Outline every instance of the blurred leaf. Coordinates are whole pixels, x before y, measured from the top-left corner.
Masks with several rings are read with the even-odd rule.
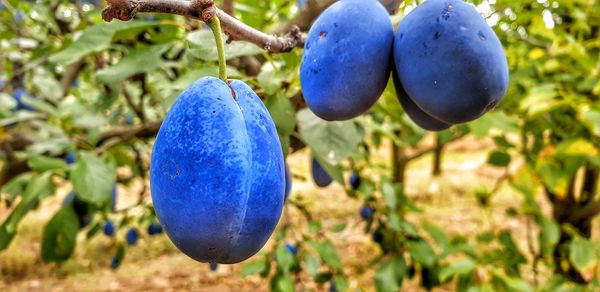
[[[280,135],[284,136],[288,136],[293,134],[296,123],[295,111],[293,106],[289,99],[282,93],[280,93],[273,95],[269,96],[265,103]]]
[[[576,237],[570,242],[569,247],[569,258],[574,267],[582,274],[586,274],[595,268],[598,263],[598,257],[594,246],[591,241],[582,237]]]
[[[398,256],[388,261],[383,262],[379,268],[376,272],[375,279],[377,291],[400,291],[407,267],[403,257]]]
[[[558,242],[560,237],[560,230],[558,224],[552,220],[545,217],[541,216],[538,223],[540,227],[539,239],[540,243],[540,248],[542,256],[552,256],[555,246]]]
[[[420,240],[418,241],[408,241],[407,246],[408,246],[408,250],[413,260],[421,264],[425,267],[430,267],[430,268],[434,266],[437,260],[437,256],[431,246],[426,241]]]
[[[218,55],[214,38],[212,31],[208,29],[203,30],[197,30],[188,34],[187,38],[190,48],[190,53],[197,58],[206,61],[218,61]],[[250,56],[264,53],[262,49],[252,43],[244,41],[235,41],[225,45],[225,55],[228,60],[243,56]],[[227,39],[227,36],[222,36],[226,39]]]
[[[321,157],[331,164],[337,164],[346,158],[357,148],[363,137],[364,136],[353,121],[346,121],[328,122],[319,118],[308,109],[304,109],[298,113],[298,118],[302,139]]]
[[[341,261],[334,245],[330,241],[326,241],[321,243],[312,241],[310,243],[313,248],[317,251],[324,263],[334,269],[338,269],[342,267]]]
[[[79,227],[77,215],[73,208],[71,203],[59,210],[46,225],[44,228],[42,240],[41,255],[44,262],[62,262],[68,259],[74,251],[76,243],[76,238]]]
[[[504,152],[494,151],[489,154],[488,161],[489,164],[500,167],[505,167],[509,165],[511,160],[511,156]]]
[[[293,292],[295,291],[294,287],[294,283],[289,273],[288,272],[284,272],[278,271],[275,275],[271,280],[271,289],[272,291],[283,292]]]
[[[42,172],[55,169],[64,169],[68,166],[64,159],[51,157],[41,156],[33,156],[28,159],[28,164],[30,168],[37,171]]]
[[[125,30],[135,28],[143,28],[157,25],[149,22],[133,21],[121,22],[120,20],[107,23],[98,23],[84,30],[80,37],[68,46],[59,52],[49,57],[49,62],[64,65],[69,65],[92,53],[96,53],[104,51],[109,48],[114,35],[120,30]]]
[[[448,235],[442,228],[437,225],[435,225],[426,221],[422,222],[423,229],[429,233],[429,234],[434,240],[440,248],[445,249],[450,245],[450,239]]]
[[[99,81],[109,84],[118,84],[119,82],[139,73],[152,71],[163,65],[161,55],[169,49],[170,44],[164,44],[160,45],[156,45],[133,49],[130,50],[129,53],[116,64],[107,68],[101,70],[97,72],[97,77]],[[152,60],[152,62],[148,62],[148,60]]]
[[[97,206],[107,206],[111,201],[111,196],[114,184],[115,184],[115,170],[101,159],[92,153],[84,152],[80,152],[79,158],[71,170],[71,180],[74,190],[82,200]]]
[[[266,257],[261,259],[253,261],[243,265],[242,270],[241,268],[241,273],[243,277],[246,277],[251,275],[263,273],[268,266],[268,262]]]
[[[285,245],[279,245],[276,250],[275,253],[275,259],[279,267],[284,271],[289,271],[293,265],[295,260],[293,254],[288,251]]]
[[[318,274],[320,266],[318,258],[312,255],[306,255],[305,258],[305,262],[306,272],[313,278]]]
[[[7,248],[16,233],[18,225],[27,213],[37,205],[39,199],[55,192],[55,188],[51,180],[51,173],[47,172],[34,178],[27,186],[19,204],[14,209],[12,212],[0,226],[0,251],[1,251]]]
[[[466,259],[464,260],[456,261],[447,266],[442,267],[439,273],[440,282],[445,282],[455,276],[467,275],[475,271],[476,263],[470,259]]]

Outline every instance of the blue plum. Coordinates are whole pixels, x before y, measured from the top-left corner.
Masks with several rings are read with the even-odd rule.
[[[394,38],[392,23],[384,7],[377,0],[346,0],[336,2],[325,10],[317,19],[308,33],[300,69],[300,77],[302,90],[309,108],[318,116],[327,121],[351,119],[364,113],[378,100],[387,84],[391,68],[392,47]]]
[[[259,251],[271,235],[281,216],[285,193],[285,170],[282,149],[274,123],[263,103],[250,87],[238,80],[232,80],[228,84],[216,78],[206,77],[198,80],[181,94],[169,111],[158,133],[152,154],[150,175],[152,198],[157,216],[171,240],[183,253],[200,262],[229,264],[241,262]]]
[[[367,220],[371,219],[373,215],[374,211],[374,210],[372,207],[368,206],[363,206],[360,211],[360,215],[362,219]]]
[[[285,192],[284,201],[286,201],[289,196],[290,192],[291,194],[292,182],[293,182],[289,168],[287,164],[285,164]]]
[[[332,183],[332,179],[325,170],[319,163],[315,158],[313,158],[311,167],[312,173],[313,178],[316,185],[320,187],[326,187]]]
[[[114,236],[115,232],[115,228],[114,224],[111,220],[107,220],[109,221],[106,221],[103,227],[103,233],[107,236],[111,237]]]
[[[117,256],[113,256],[112,260],[111,258],[111,263],[110,265],[111,269],[115,270],[119,268],[121,264],[121,258],[120,260]]]
[[[151,223],[148,227],[147,231],[149,235],[154,235],[159,234],[163,232],[163,229],[161,225],[157,223]]]
[[[136,244],[139,238],[139,234],[136,228],[131,228],[127,231],[126,236],[126,240],[128,244],[132,246]]]
[[[392,74],[397,96],[404,110],[411,120],[416,124],[422,128],[426,130],[433,131],[441,131],[447,129],[452,125],[441,121],[431,116],[420,109],[408,95],[402,85],[398,77],[395,68]]]
[[[291,253],[294,255],[297,255],[297,247],[294,245],[290,243],[287,243],[286,245],[286,249]]]
[[[350,186],[351,184],[352,189],[356,190],[360,187],[361,183],[361,179],[359,174],[357,172],[353,172],[350,177],[349,180]]]
[[[80,199],[74,192],[70,192],[65,198],[63,202],[63,206],[68,204],[72,202],[73,208],[77,216],[80,228],[84,228],[91,223],[92,215],[90,206],[85,202]]]
[[[406,102],[412,100],[416,106],[414,109],[420,109],[434,120],[448,124],[455,124],[467,122],[476,119],[497,105],[506,92],[509,80],[508,65],[502,45],[492,29],[487,24],[480,14],[471,6],[459,0],[428,0],[413,10],[402,20],[395,35],[394,58],[400,81],[410,99],[400,99]],[[424,117],[412,117],[417,120]]]
[[[24,96],[31,98],[33,98],[27,91],[26,89],[22,88],[17,88],[13,93],[13,97],[15,100],[17,104],[15,110],[19,110],[34,111],[34,108],[24,102],[22,98]]]
[[[218,268],[218,263],[211,263],[210,262],[209,267],[211,271],[216,271]]]
[[[73,152],[68,152],[66,155],[65,160],[67,163],[68,164],[73,164],[75,163],[77,159],[76,158],[76,154]]]

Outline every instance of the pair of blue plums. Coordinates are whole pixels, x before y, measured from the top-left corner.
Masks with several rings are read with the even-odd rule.
[[[319,17],[309,31],[300,70],[300,76],[303,93],[309,107],[318,116],[329,121],[351,119],[368,111],[381,95],[392,71],[399,100],[407,113],[416,124],[428,130],[444,130],[452,125],[474,120],[496,106],[508,88],[508,67],[505,54],[499,39],[478,12],[471,6],[459,0],[428,0],[411,11],[401,22],[395,34],[387,12],[377,0],[340,0],[324,11]]]

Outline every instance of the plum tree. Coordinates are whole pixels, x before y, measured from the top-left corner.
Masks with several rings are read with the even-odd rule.
[[[238,80],[225,82],[213,77],[205,77],[195,82],[181,94],[169,111],[158,133],[152,154],[150,174],[152,198],[157,216],[174,244],[184,253],[197,261],[229,264],[242,261],[255,254],[265,243],[273,231],[282,213],[285,187],[285,172],[282,149],[274,123],[261,100],[246,84]]]
[[[293,184],[292,178],[289,167],[286,162],[285,167],[285,192],[284,201],[286,201],[290,194],[292,187],[292,182]]]
[[[314,158],[313,157],[311,165],[311,168],[313,179],[316,185],[320,187],[326,187],[332,183],[332,179],[318,161]]]
[[[459,0],[429,0],[420,5],[412,11],[402,20],[395,35],[394,58],[399,80],[407,95],[400,98],[409,109],[411,115],[418,123],[431,128],[443,128],[444,124],[455,124],[467,122],[476,119],[497,105],[507,90],[509,77],[507,60],[501,43],[496,35],[477,11],[471,6]]]
[[[336,2],[324,11],[317,19],[309,31],[306,41],[305,48],[300,67],[300,76],[302,91],[309,108],[318,116],[327,121],[351,119],[364,113],[378,100],[386,86],[390,72],[390,63],[394,36],[392,24],[385,8],[378,2],[374,0],[346,0]]]
[[[392,74],[397,97],[406,113],[415,124],[426,130],[433,131],[441,131],[449,128],[452,125],[439,120],[433,117],[425,112],[419,108],[407,94],[398,77],[397,71],[394,67]]]

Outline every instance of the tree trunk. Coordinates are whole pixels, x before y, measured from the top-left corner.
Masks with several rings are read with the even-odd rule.
[[[546,194],[551,200],[553,207],[553,217],[560,227],[565,224],[570,224],[580,235],[589,239],[592,235],[592,221],[597,214],[597,210],[588,207],[598,203],[595,197],[596,191],[598,184],[598,170],[588,166],[585,171],[580,200],[576,200],[574,194],[574,179],[570,182],[569,191],[566,197],[561,199],[546,188]],[[583,277],[569,262],[569,244],[573,238],[573,236],[561,230],[559,243],[555,246],[553,254],[555,265],[555,272],[575,282],[585,284],[591,280]],[[563,263],[569,263],[567,266]]]
[[[405,149],[396,145],[392,142],[392,162],[391,160],[392,168],[392,181],[395,183],[400,183],[404,186],[405,179],[405,175],[407,163],[407,157],[405,151]],[[396,132],[396,135],[399,135],[399,132]]]

